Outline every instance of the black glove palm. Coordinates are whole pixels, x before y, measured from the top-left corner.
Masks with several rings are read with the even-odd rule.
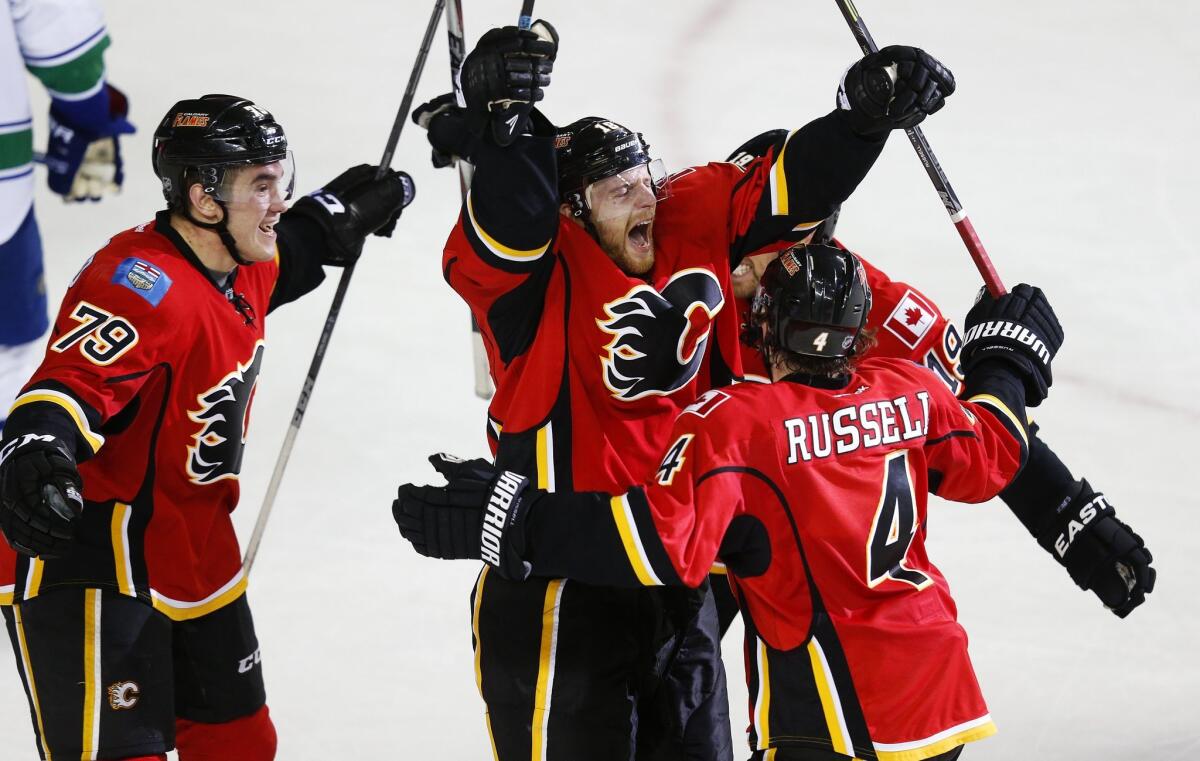
[[[1081,588],[1091,590],[1117,617],[1124,618],[1144,601],[1154,587],[1157,571],[1150,565],[1153,558],[1140,536],[1115,516],[1115,512],[1102,493],[1095,492],[1086,480],[1081,480],[1076,495],[1065,500],[1047,526],[1037,536],[1039,543],[1063,565]]]
[[[0,454],[0,526],[10,546],[17,552],[46,559],[65,556],[70,550],[74,535],[74,522],[84,506],[80,490],[81,480],[74,461],[64,445],[50,435],[26,434],[8,443]]]
[[[360,255],[366,236],[371,234],[389,238],[402,211],[415,197],[415,187],[411,177],[406,172],[389,170],[381,178],[375,179],[378,167],[362,164],[345,171],[331,182],[297,201],[289,212],[304,216],[317,222],[324,231],[328,249],[324,263],[337,266],[346,266],[354,263]]]
[[[839,110],[854,131],[863,135],[873,135],[895,129],[905,129],[916,126],[928,115],[940,110],[955,88],[954,76],[944,65],[921,49],[907,46],[893,45],[867,55],[851,66],[843,78],[837,97]]]
[[[474,49],[465,59],[460,75],[462,90],[473,130],[480,135],[490,122],[492,136],[497,145],[506,146],[525,130],[534,104],[544,98],[544,88],[548,87],[558,46],[558,32],[547,22],[538,19],[528,31],[509,26],[490,30],[482,36]]]
[[[400,486],[392,507],[393,516],[403,535],[421,555],[443,559],[481,559],[495,567],[507,578],[519,580],[529,577],[530,566],[520,558],[524,548],[522,519],[524,515],[524,494],[529,480],[507,471],[498,471],[495,466],[482,459],[464,460],[445,454],[436,454],[429,458],[435,469],[447,478],[448,485],[441,487],[406,484]]]
[[[981,291],[979,299],[968,313],[964,325],[965,330],[960,362],[963,372],[967,374],[986,359],[999,359],[1013,364],[1019,371],[1025,386],[1027,407],[1038,406],[1046,397],[1052,381],[1051,362],[1063,342],[1063,331],[1056,315],[1040,289],[1021,283],[998,299],[993,299],[985,290]]]

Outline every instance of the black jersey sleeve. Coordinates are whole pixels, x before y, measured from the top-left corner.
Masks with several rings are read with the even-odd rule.
[[[279,273],[269,304],[268,312],[297,299],[318,287],[326,277],[322,265],[325,254],[324,232],[318,223],[301,215],[284,213],[275,227],[278,237],[279,263]]]

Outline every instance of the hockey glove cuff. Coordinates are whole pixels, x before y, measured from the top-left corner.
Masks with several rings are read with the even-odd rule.
[[[1140,536],[1115,516],[1115,511],[1102,494],[1094,491],[1086,480],[1080,480],[1075,494],[1064,499],[1037,537],[1039,544],[1067,569],[1072,578],[1081,588],[1090,590],[1118,617],[1123,618],[1144,602],[1146,597],[1154,588],[1156,572],[1151,565],[1153,558]]]

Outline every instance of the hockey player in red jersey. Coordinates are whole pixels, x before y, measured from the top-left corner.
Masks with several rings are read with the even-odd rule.
[[[556,130],[534,107],[547,83],[557,49],[557,34],[541,21],[530,30],[496,29],[485,33],[461,71],[466,107],[459,110],[448,95],[419,108],[413,118],[428,128],[436,156],[461,155],[476,165],[473,185],[442,257],[444,276],[470,307],[482,333],[497,391],[489,409],[488,440],[500,467],[523,474],[548,491],[627,489],[658,458],[675,415],[699,393],[739,375],[737,314],[730,301],[729,271],[743,256],[797,228],[811,229],[850,194],[875,161],[890,130],[914,124],[939,108],[953,89],[953,77],[936,61],[916,48],[894,47],[851,66],[836,110],[793,132],[777,162],[747,171],[726,162],[689,168],[668,177],[640,134],[606,118],[586,117]],[[582,761],[621,758],[662,753],[679,758],[732,758],[713,603],[704,590],[615,590],[549,578],[514,581],[483,571],[472,595],[474,645],[490,735],[498,758]],[[669,706],[655,699],[666,663],[686,697]],[[907,62],[895,83],[885,72],[896,61]],[[491,107],[502,107],[509,120],[501,130]],[[681,643],[680,634],[700,628],[696,642]],[[678,658],[695,659],[677,670]]]
[[[283,129],[267,111],[247,100],[229,95],[211,95],[176,103],[155,132],[153,166],[169,206],[152,220],[119,234],[86,262],[66,293],[41,366],[13,404],[0,445],[0,525],[10,547],[0,548],[0,600],[30,708],[42,758],[162,759],[175,746],[181,759],[267,761],[275,756],[275,732],[265,702],[260,653],[245,592],[247,582],[229,513],[237,506],[243,446],[265,346],[264,323],[267,313],[309,292],[323,280],[322,264],[343,266],[356,260],[368,233],[388,235],[414,191],[407,175],[392,171],[376,181],[373,166],[356,166],[289,210],[293,163]]]
[[[996,731],[975,678],[948,585],[925,551],[926,504],[929,492],[957,501],[984,502],[1010,482],[1026,458],[1025,402],[1040,401],[1050,381],[1050,364],[1063,335],[1042,292],[1023,284],[996,301],[986,297],[969,312],[967,326],[1002,324],[1004,330],[976,332],[964,348],[966,399],[960,402],[930,371],[903,359],[860,359],[872,338],[863,328],[872,297],[853,255],[830,246],[800,244],[768,265],[756,299],[751,337],[759,341],[773,384],[744,384],[707,392],[678,415],[659,464],[642,483],[619,493],[546,493],[521,476],[478,460],[462,463],[434,457],[449,483],[446,487],[401,486],[394,510],[402,532],[421,553],[440,558],[475,553],[506,577],[551,576],[626,587],[701,584],[718,556],[726,562],[745,615],[752,760],[955,759],[962,745]]]
[[[1116,517],[1104,494],[1096,492],[1086,479],[1076,480],[1055,452],[1039,436],[1039,426],[1030,422],[1029,460],[1013,483],[1000,493],[1000,497],[1042,547],[1064,567],[1077,585],[1094,593],[1106,607],[1122,618],[1143,603],[1154,587],[1156,576],[1151,554],[1141,537]],[[907,358],[932,370],[956,395],[963,388],[959,362],[963,339],[955,324],[944,316],[932,299],[905,282],[894,281],[859,256],[875,298],[867,326],[875,331],[876,341],[867,356]],[[783,147],[788,133],[778,128],[761,134],[739,147],[729,158],[731,162],[748,167],[758,160],[769,163]],[[1099,521],[1081,520],[1084,540],[1073,543],[1069,552],[1056,544],[1055,514],[1072,514],[1081,518],[1096,505],[1102,506],[1105,517]],[[759,255],[734,271],[733,285],[744,315],[756,285],[756,274],[768,259]],[[812,232],[795,231],[789,235],[847,248],[834,238],[838,213],[833,214]],[[734,615],[727,586],[714,584],[724,632]],[[752,352],[744,350],[745,375],[752,376],[758,363]],[[774,244],[774,248],[784,248],[788,243]]]

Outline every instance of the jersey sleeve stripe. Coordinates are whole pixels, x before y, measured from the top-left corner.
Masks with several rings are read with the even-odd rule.
[[[0,606],[7,606],[12,605],[15,592],[15,584],[9,584],[7,585],[0,586]]]
[[[9,411],[9,415],[19,407],[36,402],[45,402],[59,406],[71,417],[82,436],[90,446],[94,455],[105,444],[105,438],[91,429],[86,416],[78,401],[64,393],[49,389],[35,389],[23,394],[16,399]]]
[[[1005,403],[995,396],[988,394],[978,394],[966,400],[973,403],[981,404],[1000,413],[1001,419],[1006,420],[1011,424],[1010,428],[1018,435],[1027,449],[1029,444],[1027,429]]]
[[[549,249],[550,241],[538,248],[526,250],[511,248],[501,243],[487,233],[477,221],[474,213],[472,196],[469,191],[466,200],[467,214],[473,229],[479,239],[488,249],[494,255],[505,260],[521,262],[529,262],[539,258]]]
[[[610,502],[613,518],[629,561],[639,582],[646,586],[661,586],[663,583],[652,569],[633,517],[626,495],[622,494],[611,498]]]

